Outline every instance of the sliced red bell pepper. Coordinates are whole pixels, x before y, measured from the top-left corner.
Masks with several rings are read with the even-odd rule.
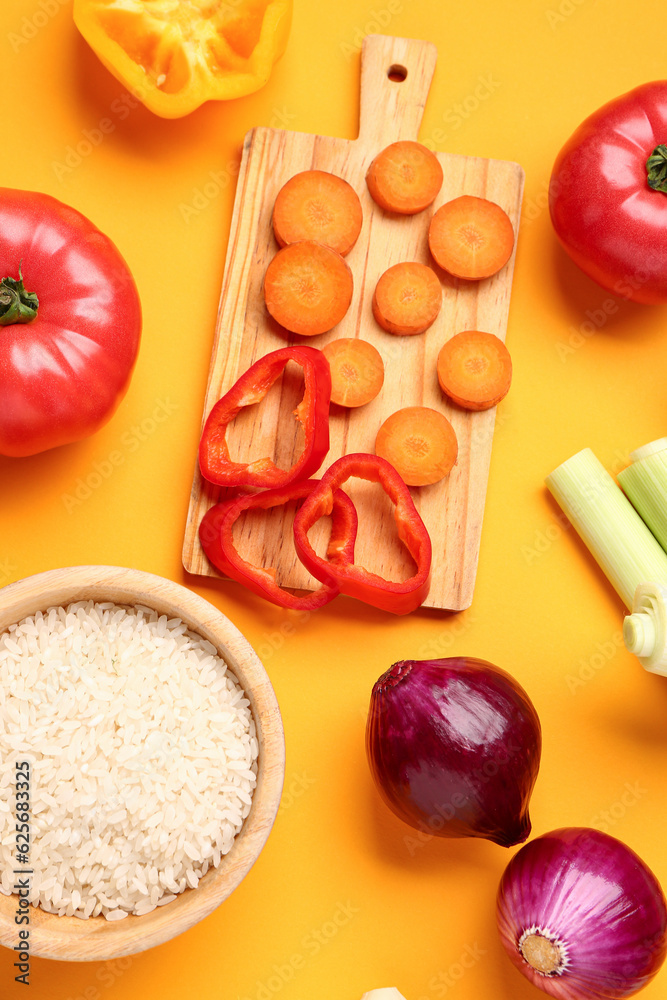
[[[329,428],[328,424],[331,383],[329,364],[321,351],[307,346],[289,346],[269,353],[254,363],[213,407],[204,426],[199,448],[199,463],[203,477],[214,484],[230,487],[278,488],[295,481],[308,478],[319,469],[329,449]],[[304,396],[294,413],[304,430],[305,440],[303,451],[296,463],[288,470],[279,469],[271,458],[265,457],[246,463],[233,462],[230,457],[226,437],[227,427],[242,408],[260,402],[280,375],[290,360],[302,366],[304,374]]]
[[[333,463],[299,509],[294,520],[295,544],[298,556],[312,575],[321,580],[329,579],[333,576],[343,594],[354,597],[382,610],[398,614],[406,614],[418,608],[426,598],[430,586],[431,542],[428,532],[415,506],[408,488],[399,474],[390,463],[378,456],[366,454],[349,454]],[[317,556],[308,539],[308,532],[321,517],[331,512],[335,491],[352,476],[379,483],[395,505],[395,516],[399,536],[408,549],[417,566],[416,574],[402,582],[390,582],[354,563],[342,555],[335,561]]]
[[[323,586],[305,596],[297,596],[279,586],[275,580],[275,570],[254,566],[242,558],[235,547],[232,535],[233,526],[243,511],[253,508],[267,509],[286,504],[289,500],[307,498],[320,483],[316,480],[306,480],[277,489],[231,499],[211,507],[202,520],[199,531],[202,547],[209,560],[222,572],[262,597],[282,607],[294,609],[312,610],[327,604],[341,591],[333,574],[329,573],[324,579]],[[357,514],[353,503],[342,490],[335,490],[332,496],[332,525],[327,554],[333,563],[353,561],[357,530]]]

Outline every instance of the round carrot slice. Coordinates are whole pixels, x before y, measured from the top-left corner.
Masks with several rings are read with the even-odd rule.
[[[439,279],[431,268],[418,262],[402,262],[391,267],[382,274],[376,286],[372,303],[373,314],[379,325],[386,331],[396,335],[411,335],[423,333],[435,320],[440,310],[442,301],[442,293]]]
[[[343,319],[351,302],[353,287],[352,273],[343,258],[333,250],[313,241],[301,241],[289,245],[280,250],[270,262],[265,275],[264,288],[266,307],[273,318],[289,331],[306,336],[312,336],[328,331]]]
[[[437,360],[437,372],[440,385],[444,393],[461,407],[472,410],[483,410],[494,406],[502,400],[509,390],[512,376],[512,364],[510,355],[503,341],[493,334],[479,331],[465,331],[454,336],[442,347]]]
[[[375,444],[375,452],[393,465],[408,486],[430,485],[439,481],[449,474],[456,462],[458,451],[456,434],[449,420],[440,412],[430,408],[416,406],[404,408],[392,414],[382,425],[378,432]]]
[[[432,217],[428,237],[431,254],[439,266],[456,277],[472,280],[477,280],[489,277],[499,271],[508,261],[514,245],[514,232],[510,219],[500,206],[488,200],[472,196],[461,196],[441,206]]]
[[[352,249],[359,235],[362,224],[362,210],[359,197],[348,182],[331,173],[318,170],[307,170],[294,175],[280,190],[275,201],[273,213],[273,228],[276,239],[281,247],[302,240],[314,240],[327,246],[344,256]]]
[[[415,214],[422,211],[432,203],[440,190],[443,180],[442,168],[436,156],[426,147],[416,141],[399,141],[388,146],[377,155],[371,164],[366,176],[369,192],[376,203],[386,211],[404,214]]]
[[[382,387],[384,379],[384,366],[381,356],[375,347],[367,341],[354,338],[342,338],[328,342],[322,349],[331,369],[331,402],[348,407],[357,407],[365,404],[376,397]]]

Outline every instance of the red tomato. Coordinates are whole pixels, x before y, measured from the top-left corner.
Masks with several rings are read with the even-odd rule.
[[[37,296],[39,303],[36,317],[29,322],[11,322],[0,326],[0,454],[14,457],[30,455],[86,437],[100,428],[110,417],[126,391],[138,351],[141,328],[141,309],[137,290],[127,266],[114,244],[80,213],[45,194],[0,188],[0,274],[15,281],[0,285],[0,324],[8,322],[5,314],[16,297],[15,285],[21,271],[26,292]]]
[[[667,142],[667,81],[658,81],[642,85],[605,105],[584,121],[567,142],[556,159],[550,183],[550,208],[553,225],[564,248],[583,271],[605,288],[616,294],[639,302],[654,303],[667,301],[667,194],[652,188],[647,175],[647,161],[657,147]],[[651,183],[659,183],[667,173],[667,148],[656,155],[651,174]]]

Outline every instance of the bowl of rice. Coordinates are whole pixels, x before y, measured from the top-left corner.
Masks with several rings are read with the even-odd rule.
[[[75,961],[103,961],[139,952],[171,939],[207,916],[237,887],[260,854],[276,817],[284,778],[284,733],[275,694],[262,664],[240,631],[212,605],[180,584],[139,570],[101,566],[80,566],[44,572],[0,589],[0,944],[46,958]]]

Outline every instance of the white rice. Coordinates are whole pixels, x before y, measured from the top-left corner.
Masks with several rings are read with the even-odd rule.
[[[30,902],[52,913],[85,918],[101,914],[110,920],[144,914],[175,899],[187,887],[191,887],[229,851],[250,809],[257,772],[258,743],[248,699],[212,644],[188,630],[184,623],[143,607],[129,608],[83,601],[27,617],[0,635],[0,892],[11,895],[16,876],[15,761],[31,761],[31,797]]]

